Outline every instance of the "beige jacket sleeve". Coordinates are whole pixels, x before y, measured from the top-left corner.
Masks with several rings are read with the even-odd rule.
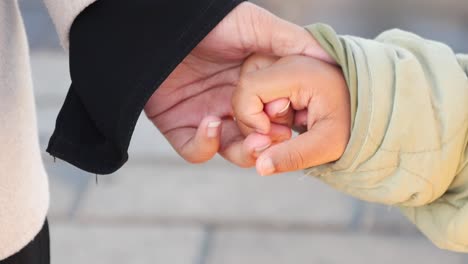
[[[88,6],[95,2],[97,0],[44,0],[45,3],[55,25],[59,36],[60,41],[62,45],[65,49],[68,49],[69,40],[68,42],[69,31],[74,20],[78,15],[81,12]]]
[[[338,36],[330,27],[323,25],[313,25],[307,28],[342,67],[350,90],[352,110],[352,132],[349,144],[342,158],[334,163],[308,169],[306,173],[317,177],[339,190],[364,200],[398,206],[419,229],[437,245],[442,248],[458,251],[468,252],[468,80],[468,56],[457,55],[444,44],[424,39],[411,33],[395,30],[388,31],[371,40],[348,36]]]

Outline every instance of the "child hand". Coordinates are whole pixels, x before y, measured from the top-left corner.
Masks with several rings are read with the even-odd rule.
[[[341,70],[335,66],[306,56],[291,56],[280,58],[258,55],[248,58],[243,67],[238,87],[234,92],[232,99],[233,110],[239,127],[245,135],[258,134],[269,134],[272,123],[292,125],[306,125],[307,131],[295,138],[272,146],[260,154],[256,162],[257,171],[262,175],[298,170],[327,163],[339,159],[344,152],[349,139],[350,129],[350,102],[348,89]],[[282,105],[287,110],[272,116]]]

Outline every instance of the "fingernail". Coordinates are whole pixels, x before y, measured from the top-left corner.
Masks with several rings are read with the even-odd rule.
[[[219,129],[220,124],[221,126],[221,121],[213,121],[208,123],[207,134],[208,138],[213,138],[217,137]]]
[[[264,158],[260,163],[260,175],[262,176],[266,176],[271,174],[274,173],[275,169],[273,162],[271,158]]]
[[[255,148],[255,152],[258,154],[259,154],[271,146],[271,143],[270,143],[266,145],[261,147]]]
[[[289,101],[287,105],[275,115],[278,117],[284,116],[287,112],[288,112],[290,104],[291,104],[291,101]]]

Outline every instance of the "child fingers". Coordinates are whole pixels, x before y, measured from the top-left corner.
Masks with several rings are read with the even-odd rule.
[[[262,134],[268,134],[270,130],[270,121],[268,117],[263,110],[263,102],[256,95],[249,92],[234,92],[232,99],[232,104],[234,115],[241,131],[246,135],[247,135],[255,131]]]
[[[273,117],[284,114],[288,110],[290,109],[290,105],[291,103],[289,99],[290,98],[280,98],[278,99],[273,101],[266,104],[264,110],[265,108],[265,112],[271,117]]]
[[[242,135],[247,136],[252,133],[255,133],[256,131],[256,129],[249,126],[245,124],[241,121],[236,118],[234,118],[235,121],[237,125],[239,130],[241,131]]]
[[[260,153],[271,145],[271,140],[268,136],[256,133],[251,134],[246,138],[241,134],[236,124],[232,121],[226,121],[223,127],[227,129],[223,130],[221,147],[219,152],[221,156],[230,162],[238,166],[246,168],[254,166],[257,155],[256,152]]]
[[[255,165],[255,161],[260,154],[264,151],[270,147],[273,143],[272,139],[268,136],[261,134],[257,133],[253,133],[248,136],[245,139],[242,145],[243,151],[243,153],[247,155],[254,160],[250,166],[251,167]]]
[[[308,122],[308,110],[306,109],[304,110],[296,111],[294,118],[294,126],[300,127],[304,127],[307,128]]]
[[[259,133],[268,134],[270,127],[270,119],[264,111],[264,104],[274,101],[280,98],[289,98],[292,92],[291,90],[296,89],[299,85],[298,81],[290,76],[289,71],[283,67],[276,68],[273,64],[271,67],[242,75],[237,88],[234,92],[232,98],[232,103],[234,114],[238,122],[256,130]]]
[[[279,125],[273,125],[270,134],[268,135],[253,133],[245,137],[241,134],[233,120],[225,120],[223,123],[223,129],[221,137],[221,146],[219,152],[222,157],[231,162],[241,167],[245,167],[245,168],[254,166],[256,158],[273,144],[287,140],[291,138],[291,129],[287,127]]]
[[[293,130],[301,134],[307,131],[308,125],[308,109],[303,110],[297,111],[296,110],[294,117]]]
[[[273,143],[277,143],[285,141],[291,138],[292,136],[292,131],[290,127],[284,125],[276,124],[273,123],[271,126],[271,130],[268,136],[271,140]]]
[[[270,131],[266,135],[270,137],[273,142],[280,142],[289,139],[292,135],[291,127],[294,117],[292,111],[289,112],[287,116],[283,117],[284,121],[278,117],[272,119],[273,123],[270,124]],[[237,122],[237,126],[244,136],[247,136],[253,133],[258,133],[255,129],[247,126],[241,122]]]
[[[315,124],[310,130],[292,139],[273,146],[262,153],[256,161],[256,166],[257,170],[260,175],[270,175],[276,173],[294,171],[303,169],[327,163],[338,159],[344,151],[344,148],[340,138],[339,133],[334,133],[333,128],[332,121],[328,122],[323,122]]]
[[[298,67],[292,63],[288,64],[285,62],[281,64],[279,62],[269,67],[257,71],[248,73],[241,75],[236,91],[242,91],[241,95],[255,95],[264,103],[268,103],[281,98],[290,98],[294,91],[302,86],[297,73]]]
[[[265,113],[269,116],[271,122],[278,124],[284,125],[290,127],[293,125],[294,119],[294,110],[291,106],[291,101],[287,98],[281,98],[269,103],[265,105],[264,109]]]
[[[263,54],[254,54],[247,59],[244,63],[241,70],[241,77],[248,73],[255,72],[262,69],[266,68],[274,64],[279,58],[275,56]],[[248,125],[250,124],[244,124],[242,114],[238,123],[240,129],[244,135],[248,135],[252,133],[256,132],[256,128]],[[281,107],[281,111],[285,106],[280,102],[279,104],[275,104],[276,107]],[[263,132],[267,132],[267,129],[259,129]],[[260,103],[256,109],[257,112],[260,108]],[[260,118],[264,120],[264,117],[258,117]],[[264,114],[258,113],[262,116]],[[263,102],[262,105],[263,108]]]

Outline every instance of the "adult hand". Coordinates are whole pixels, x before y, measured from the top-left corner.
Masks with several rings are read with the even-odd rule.
[[[245,2],[237,7],[217,25],[214,29],[182,62],[151,97],[145,108],[146,114],[164,135],[179,154],[189,162],[198,163],[208,161],[218,152],[226,159],[242,167],[247,167],[255,165],[255,157],[273,143],[282,141],[291,137],[290,128],[273,124],[269,137],[255,134],[246,138],[242,134],[232,119],[231,96],[239,80],[240,69],[245,59],[255,52],[283,56],[297,54],[307,55],[327,61],[333,61],[309,33],[301,27],[281,19],[253,4]]]

